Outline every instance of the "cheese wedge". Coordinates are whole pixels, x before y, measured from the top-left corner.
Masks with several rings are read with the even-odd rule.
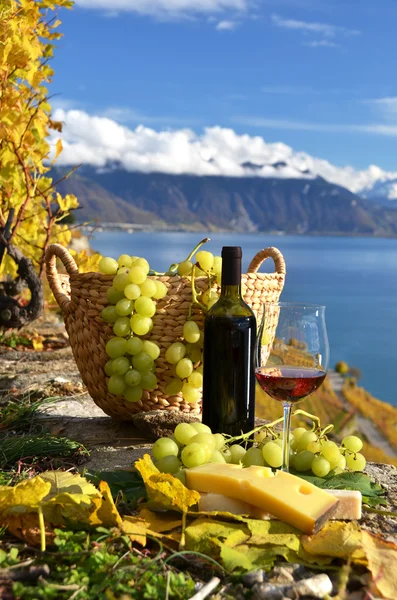
[[[233,498],[247,502],[283,521],[288,523],[308,534],[316,533],[336,510],[339,501],[331,495],[311,484],[295,476],[285,472],[279,471],[273,476],[269,476],[269,468],[253,466],[243,469],[241,465],[214,463],[210,463],[201,466],[186,470],[186,487],[201,492],[210,492],[223,494]]]
[[[275,518],[268,513],[246,502],[220,494],[214,493],[205,493],[201,492],[198,504],[198,510],[204,512],[227,512],[237,515],[246,515],[253,518],[264,520]],[[339,500],[336,511],[330,518],[334,520],[357,520],[361,519],[362,513],[362,497],[361,492],[357,491],[343,490],[327,490],[327,492]]]

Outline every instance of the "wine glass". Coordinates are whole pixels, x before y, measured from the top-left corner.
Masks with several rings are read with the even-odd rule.
[[[260,386],[268,395],[283,403],[284,415],[283,427],[282,470],[289,472],[291,406],[311,394],[320,387],[326,376],[329,360],[329,347],[325,319],[325,306],[279,302],[277,303],[264,303],[262,317],[257,337],[254,358],[255,375]]]

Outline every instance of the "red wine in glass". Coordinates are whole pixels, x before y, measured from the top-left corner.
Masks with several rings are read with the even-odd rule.
[[[270,396],[277,400],[291,403],[295,403],[307,396],[311,394],[320,387],[326,377],[326,373],[321,370],[313,368],[282,366],[277,368],[271,367],[261,367],[255,370],[256,378],[261,388]]]

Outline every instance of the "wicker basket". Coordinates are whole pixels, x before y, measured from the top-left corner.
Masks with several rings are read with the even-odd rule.
[[[157,389],[151,392],[145,391],[140,402],[131,403],[109,393],[107,389],[107,378],[104,371],[104,366],[108,359],[105,350],[106,342],[114,335],[111,327],[101,319],[101,311],[108,303],[105,295],[114,277],[97,273],[79,273],[77,265],[67,249],[57,243],[49,246],[46,253],[46,270],[48,282],[57,301],[62,310],[74,357],[83,380],[94,402],[106,413],[116,419],[129,420],[136,413],[154,410],[178,410],[189,413],[201,413],[201,401],[194,405],[186,403],[180,394],[176,396],[167,396],[164,391],[167,383],[172,377],[171,367],[164,359],[165,352],[171,343],[180,339],[191,301],[191,289],[189,281],[178,276],[157,278],[165,283],[168,288],[167,296],[157,302],[157,311],[153,318],[154,326],[148,337],[159,344],[162,352],[156,362],[156,373],[159,382]],[[264,301],[278,301],[284,284],[286,270],[283,256],[277,248],[270,247],[259,252],[250,263],[247,274],[243,275],[242,282],[245,300],[252,308],[259,320],[262,313],[262,305]],[[269,257],[273,258],[277,270],[273,273],[256,273],[262,262]],[[207,278],[197,278],[195,287],[203,291],[207,288]],[[199,326],[203,323],[203,315],[199,309],[194,308],[193,315]],[[56,262],[57,257],[61,260],[68,275],[58,273]]]

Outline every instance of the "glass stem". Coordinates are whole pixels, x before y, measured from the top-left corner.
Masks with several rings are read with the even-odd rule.
[[[289,463],[290,441],[291,413],[292,404],[288,403],[283,403],[283,440],[282,453],[283,457],[282,470],[288,473],[289,469]]]

